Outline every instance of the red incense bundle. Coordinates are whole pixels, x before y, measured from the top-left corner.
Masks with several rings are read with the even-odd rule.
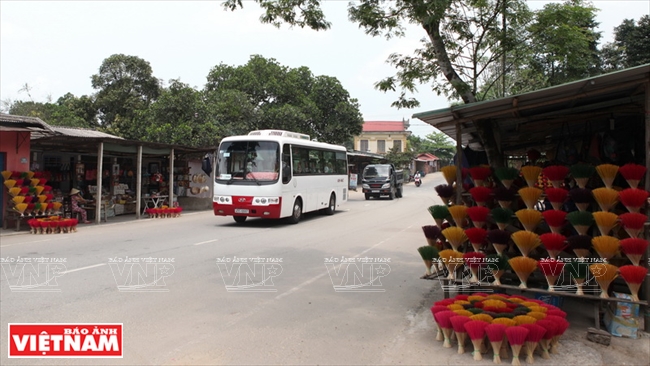
[[[562,272],[564,267],[564,262],[553,259],[542,259],[537,263],[540,269],[544,275],[547,280],[549,287],[548,292],[555,292],[554,286]]]
[[[473,355],[474,360],[482,360],[481,349],[482,342],[485,335],[485,329],[489,324],[488,322],[477,320],[472,320],[464,324],[464,326],[472,342],[474,348]]]
[[[450,318],[450,320],[458,342],[458,354],[462,354],[465,353],[464,347],[465,341],[467,338],[467,333],[464,326],[464,324],[472,320],[468,317],[464,316],[455,316]]]
[[[526,352],[527,356],[526,361],[529,364],[533,364],[534,360],[533,353],[538,346],[539,343],[546,332],[546,330],[544,327],[534,324],[522,324],[521,326],[529,330],[529,332],[526,338],[526,343],[525,341],[526,348]]]
[[[553,308],[546,311],[547,316],[558,316],[566,319],[567,313],[557,308]]]
[[[568,329],[570,325],[568,321],[565,319],[560,318],[557,321],[558,324],[556,333],[554,335],[551,341],[551,346],[550,353],[554,354],[558,353],[557,349],[559,342],[559,340],[561,337]]]
[[[646,172],[646,167],[637,164],[629,163],[624,165],[619,168],[619,172],[624,178],[630,186],[632,188],[637,188],[639,183],[643,178]]]
[[[561,210],[562,206],[566,200],[568,193],[567,189],[559,188],[547,188],[544,192],[547,198],[555,210]]]
[[[621,276],[625,281],[629,288],[631,292],[631,297],[633,301],[640,301],[638,295],[639,290],[641,284],[645,278],[648,270],[644,267],[635,265],[626,265],[619,268],[619,272]]]
[[[620,246],[623,252],[630,260],[635,266],[639,266],[642,257],[645,253],[649,243],[647,240],[639,238],[628,238],[620,241]]]
[[[542,170],[542,174],[546,176],[551,182],[554,188],[560,188],[565,179],[568,175],[570,170],[568,167],[560,165],[555,165],[546,167]]]
[[[552,259],[556,259],[559,253],[563,251],[567,246],[566,241],[566,237],[563,235],[555,233],[545,233],[540,236],[540,240]]]
[[[565,224],[566,220],[567,212],[558,210],[548,210],[542,212],[542,215],[547,224],[552,232],[555,233],[560,234]]]
[[[444,348],[450,348],[452,347],[450,338],[453,330],[453,326],[451,322],[451,317],[458,316],[455,312],[449,310],[447,311],[443,311],[435,313],[434,316],[439,326],[442,330],[444,338],[443,345]]]
[[[521,349],[525,342],[529,332],[529,330],[522,326],[514,326],[506,328],[506,335],[512,351],[513,357],[512,365],[521,365],[519,360],[519,356]]]
[[[629,188],[619,192],[619,198],[621,203],[626,207],[629,212],[633,212],[638,213],[641,207],[645,206],[648,196],[648,192],[642,189],[634,188]]]
[[[631,238],[635,238],[639,237],[644,225],[648,218],[646,215],[639,213],[633,212],[618,215],[622,226]]]
[[[551,343],[552,339],[558,330],[558,324],[554,323],[555,322],[548,320],[544,319],[542,320],[538,320],[535,324],[542,327],[546,330],[542,338],[539,342],[539,347],[542,353],[542,359],[550,359],[550,355],[549,352],[551,347]]]
[[[477,166],[469,168],[469,174],[474,182],[475,186],[483,186],[485,181],[491,176],[492,172],[490,166],[481,165],[483,166]],[[470,192],[471,194],[471,189]]]
[[[487,218],[490,213],[490,209],[486,207],[480,206],[471,206],[473,207],[468,207],[466,211],[467,215],[471,220],[475,228],[480,228],[484,227],[487,220]]]
[[[485,261],[486,255],[480,252],[469,252],[462,255],[466,265],[470,268],[471,274],[470,283],[478,283],[479,281],[478,274],[480,267],[485,265]]]
[[[487,236],[487,232],[484,228],[479,228],[473,227],[475,228],[471,228],[465,229],[465,233],[475,252],[478,252],[485,242]]]
[[[493,360],[494,364],[501,364],[500,351],[501,347],[504,339],[507,326],[503,324],[493,323],[485,327],[485,332],[491,344],[494,353]]]
[[[443,334],[441,328],[437,322],[435,315],[437,313],[443,311],[448,311],[447,305],[434,304],[431,308],[432,315],[434,319],[434,322],[436,322],[437,328],[436,340],[438,341],[442,341],[444,339]]]
[[[477,186],[469,190],[471,196],[478,206],[486,206],[486,203],[490,201],[492,193],[492,189],[485,187],[481,186]]]

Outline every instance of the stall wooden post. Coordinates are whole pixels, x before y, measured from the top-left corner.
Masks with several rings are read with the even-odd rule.
[[[174,197],[173,191],[174,173],[174,148],[171,148],[169,160],[168,193],[168,203],[170,207],[173,207],[174,201],[173,197]]]
[[[645,190],[650,192],[650,159],[648,156],[648,152],[650,152],[650,82],[645,82],[645,150],[646,154],[645,159],[646,168],[645,185]],[[646,332],[650,332],[650,272],[646,276],[644,286],[644,296],[648,304],[644,309],[644,329]],[[650,228],[646,223],[644,232],[646,240],[650,240]],[[646,267],[650,266],[650,247],[648,247],[646,251]]]
[[[462,205],[462,189],[463,185],[462,174],[462,161],[463,157],[462,146],[462,138],[461,123],[458,121],[456,121],[456,168],[457,166],[456,173],[456,200],[455,204]]]
[[[101,221],[101,200],[102,186],[103,164],[103,142],[98,143],[97,172],[97,193],[95,203],[96,207],[95,212],[95,222],[100,225]]]
[[[142,188],[141,190],[142,184],[142,149],[143,151],[142,145],[138,145],[137,149],[136,178],[136,219],[141,219],[141,204],[142,200],[141,198]]]

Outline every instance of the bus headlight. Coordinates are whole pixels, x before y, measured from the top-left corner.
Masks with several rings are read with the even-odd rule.
[[[213,196],[213,202],[220,204],[232,204],[232,200],[230,196],[215,196],[217,195]]]
[[[279,204],[281,198],[277,197],[255,197],[253,200],[254,205],[267,206],[271,204]]]

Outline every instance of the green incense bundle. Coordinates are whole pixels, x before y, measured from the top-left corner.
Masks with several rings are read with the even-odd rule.
[[[583,285],[587,276],[588,272],[588,264],[582,261],[577,260],[569,263],[564,267],[567,269],[576,285],[577,289],[576,295],[584,295],[583,289]]]
[[[431,276],[431,269],[433,265],[433,260],[439,257],[438,249],[430,245],[428,246],[423,246],[418,248],[418,251],[422,258],[424,262],[426,269],[425,276]]]
[[[496,222],[499,229],[503,230],[511,223],[514,213],[513,211],[507,208],[498,207],[491,210],[491,215],[494,221]]]
[[[495,169],[495,175],[502,183],[506,188],[510,188],[513,181],[518,178],[519,174],[519,170],[515,168],[511,167],[500,167]]]
[[[468,308],[470,309],[466,309],[470,312],[474,314],[478,314],[483,313],[483,310],[479,308]]]
[[[450,214],[447,206],[445,205],[435,205],[428,207],[428,210],[431,215],[434,219],[438,227],[442,227],[442,222],[449,217]]]
[[[592,213],[588,211],[574,211],[567,214],[566,218],[580,235],[587,235],[589,228],[593,225],[595,221]]]
[[[506,270],[511,269],[508,262],[508,258],[504,255],[495,254],[491,254],[486,257],[487,265],[495,279],[492,285],[501,285],[500,279],[503,274]]]

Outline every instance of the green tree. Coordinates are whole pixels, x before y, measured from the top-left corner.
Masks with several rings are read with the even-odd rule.
[[[91,99],[86,96],[79,98],[74,97],[72,94],[68,93],[62,97],[55,103],[45,103],[29,101],[16,101],[11,103],[8,107],[8,113],[14,115],[37,117],[49,124],[55,126],[90,128],[96,127],[96,123],[93,115],[93,111]]]
[[[102,127],[108,131],[122,137],[133,139],[140,138],[144,133],[139,116],[153,103],[160,93],[160,81],[153,76],[152,69],[148,62],[138,57],[119,54],[114,54],[103,61],[99,69],[99,73],[91,76],[92,87],[97,90],[96,97],[96,106],[100,112],[100,119]]]
[[[601,50],[604,67],[604,71],[613,71],[645,64],[650,63],[650,15],[644,15],[636,22],[632,19],[626,19],[618,26],[614,28],[615,41],[604,45]]]
[[[415,154],[409,151],[400,152],[395,147],[390,149],[388,153],[385,156],[386,160],[390,163],[394,164],[397,168],[401,169],[409,167],[410,163],[413,161]]]

